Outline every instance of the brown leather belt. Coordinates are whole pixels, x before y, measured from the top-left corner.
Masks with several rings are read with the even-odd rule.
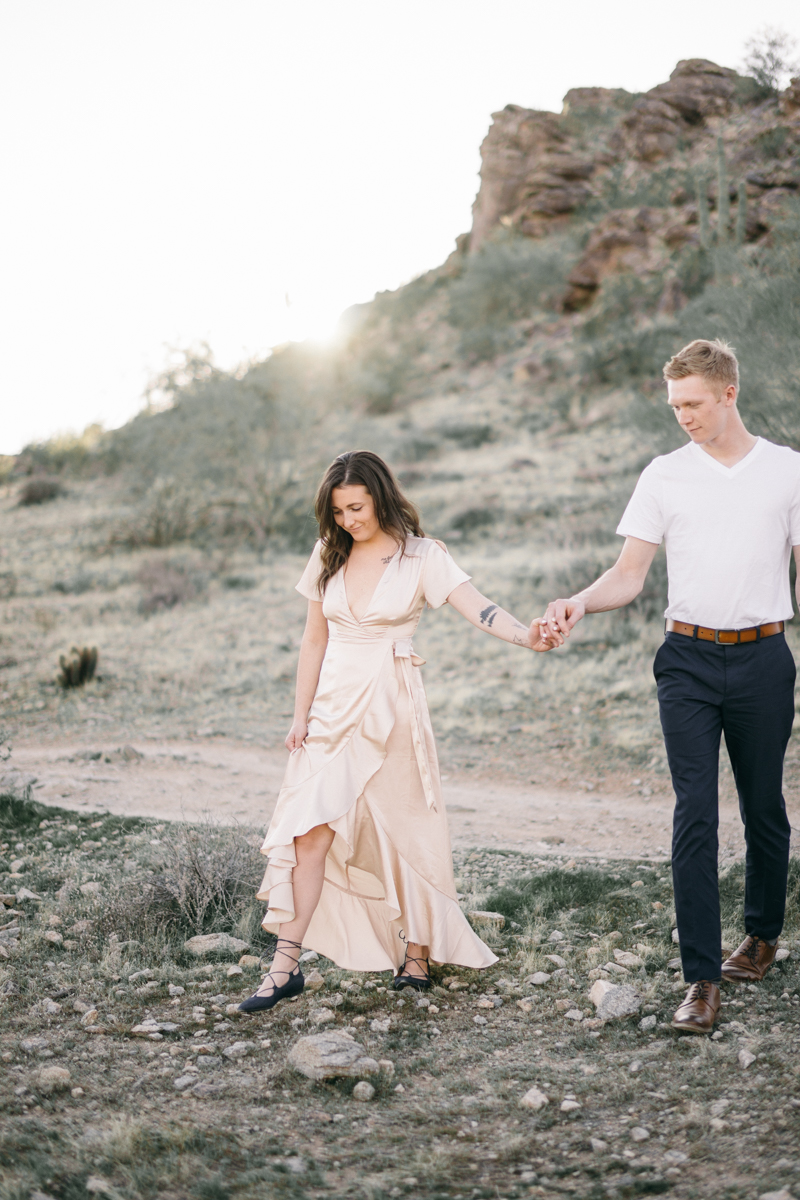
[[[754,642],[784,632],[785,625],[784,621],[771,622],[757,627],[751,627],[739,630],[717,630],[670,619],[666,620],[666,632],[680,634],[696,640],[710,641],[719,644],[734,644]]]

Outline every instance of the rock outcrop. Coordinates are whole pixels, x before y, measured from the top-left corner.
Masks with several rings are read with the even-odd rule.
[[[576,88],[567,93],[561,114],[542,112],[511,104],[495,115],[482,147],[481,185],[473,207],[473,225],[467,246],[473,255],[502,229],[537,239],[568,225],[574,213],[583,208],[589,224],[598,210],[597,223],[579,263],[571,273],[565,305],[567,312],[589,304],[605,276],[625,271],[646,274],[660,256],[661,264],[675,251],[699,241],[697,186],[705,186],[710,210],[716,209],[717,139],[721,135],[730,167],[731,237],[742,184],[746,190],[747,208],[744,235],[747,241],[761,238],[785,207],[787,197],[800,193],[800,76],[776,100],[755,102],[747,81],[732,70],[701,58],[679,61],[669,80],[636,97],[620,89]],[[677,289],[672,286],[665,308],[681,304]],[[657,191],[666,193],[663,198],[649,198]],[[634,203],[642,195],[644,205]]]
[[[635,102],[630,113],[624,118],[622,124],[627,134],[628,148],[634,157],[646,162],[654,162],[671,154],[677,147],[682,135],[703,124],[711,117],[725,117],[731,112],[734,101],[736,72],[704,59],[688,59],[678,63],[668,82],[654,87]]]

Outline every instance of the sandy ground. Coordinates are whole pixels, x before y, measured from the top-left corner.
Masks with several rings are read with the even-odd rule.
[[[274,806],[286,762],[286,751],[263,748],[227,738],[189,741],[142,739],[121,753],[119,745],[66,741],[45,745],[23,742],[14,745],[14,770],[5,772],[8,778],[33,785],[35,798],[43,803],[78,810],[140,816],[164,820],[206,819],[266,828]],[[668,855],[671,835],[671,793],[643,796],[640,789],[630,791],[580,790],[527,786],[498,774],[476,779],[473,772],[443,772],[443,787],[454,845],[462,848],[488,846],[565,859],[628,857],[662,859]],[[744,847],[737,804],[723,798],[720,813],[721,858],[739,857]],[[798,803],[789,801],[790,820]]]

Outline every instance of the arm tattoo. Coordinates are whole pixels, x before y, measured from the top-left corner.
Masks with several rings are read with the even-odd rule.
[[[498,605],[492,604],[480,613],[480,618],[481,624],[485,624],[490,628],[491,628],[498,611]]]

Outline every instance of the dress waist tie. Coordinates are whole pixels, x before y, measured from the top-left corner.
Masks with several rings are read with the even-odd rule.
[[[418,696],[414,683],[412,668],[424,665],[426,660],[416,655],[413,649],[411,636],[397,639],[393,643],[394,657],[400,660],[401,668],[410,702],[410,711],[413,742],[424,792],[429,809],[436,810],[436,800],[432,784],[431,773],[426,742],[422,734],[422,722],[420,717]]]

